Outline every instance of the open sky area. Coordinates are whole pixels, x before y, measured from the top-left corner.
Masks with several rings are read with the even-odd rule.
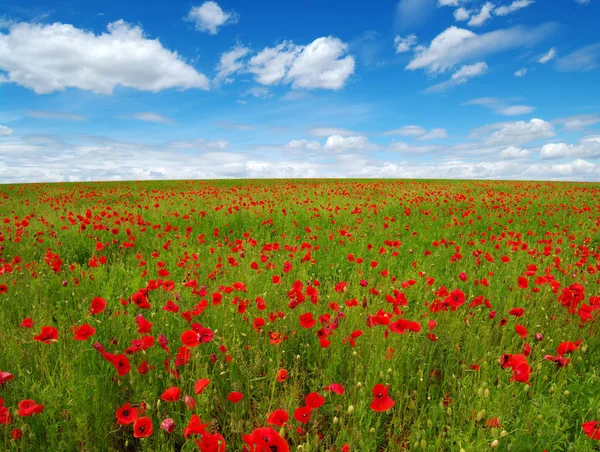
[[[362,2],[341,0],[267,1],[120,1],[10,0],[0,3],[0,179],[1,183],[99,180],[294,177],[350,177],[579,180],[600,180],[599,0],[414,0]]]

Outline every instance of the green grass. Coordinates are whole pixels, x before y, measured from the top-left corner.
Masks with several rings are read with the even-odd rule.
[[[600,418],[600,345],[598,316],[582,325],[578,314],[570,314],[549,284],[537,286],[530,276],[528,289],[519,289],[516,279],[535,263],[538,275],[552,274],[562,289],[576,283],[585,287],[585,304],[600,293],[600,184],[517,182],[311,180],[307,181],[249,180],[17,185],[0,185],[0,253],[0,282],[9,290],[0,296],[0,370],[15,375],[0,391],[13,422],[0,428],[0,450],[156,451],[195,450],[194,438],[184,438],[183,430],[194,412],[227,440],[227,451],[243,450],[242,436],[265,424],[270,411],[280,408],[291,414],[284,434],[292,450],[301,444],[304,451],[338,450],[347,443],[353,451],[482,451],[498,440],[497,450],[529,451],[598,450],[598,443],[583,434],[581,423]],[[98,341],[111,353],[122,353],[139,335],[134,318],[140,313],[153,324],[150,336],[166,335],[173,357],[182,345],[180,335],[190,327],[180,313],[194,308],[204,298],[210,304],[194,321],[215,331],[214,340],[192,349],[189,364],[179,367],[179,380],[163,368],[167,353],[157,345],[129,356],[132,371],[122,378],[91,344]],[[398,288],[409,300],[400,317],[422,324],[419,333],[395,334],[382,325],[367,327],[367,318],[381,310],[393,314],[393,306],[384,299]],[[118,426],[114,412],[126,403],[146,405],[155,433],[145,439],[134,439],[131,426]],[[327,349],[320,347],[315,328],[300,328],[300,314],[336,315],[329,304],[337,302],[343,315]],[[164,262],[175,289],[151,291],[149,310],[119,303],[158,277],[157,262]],[[525,342],[531,344],[529,384],[510,382],[511,371],[498,365],[501,355],[521,353]],[[441,286],[464,291],[467,302],[455,311],[431,312],[428,306]],[[320,281],[318,304],[306,302],[290,310],[288,293],[295,281]],[[327,399],[304,426],[292,418],[310,392],[318,392]],[[374,385],[387,384],[396,406],[384,413],[370,410]],[[543,358],[555,354],[559,342],[583,340],[565,369]],[[158,402],[163,391],[173,385],[195,399],[196,407],[188,410],[184,402]],[[45,406],[42,413],[27,418],[16,415],[17,405],[26,398]],[[33,339],[46,324],[60,331],[58,343],[44,344]],[[73,341],[71,327],[86,323],[97,329],[89,341]],[[93,316],[87,313],[93,297],[103,297],[109,305],[104,313]],[[486,306],[468,307],[479,294],[488,299],[498,316],[491,320]],[[43,258],[50,249],[62,259],[60,272],[53,271]],[[203,298],[182,284],[194,278],[208,293]],[[212,382],[201,395],[194,394],[194,381],[208,377]],[[177,429],[170,435],[158,427],[165,418],[173,418]],[[342,396],[322,390],[328,384],[341,383],[346,389]],[[342,341],[357,329],[364,331],[354,347]],[[182,308],[178,315],[161,309],[170,298]],[[226,400],[231,390],[245,393],[237,405]],[[428,321],[435,320],[437,341],[428,340]],[[136,371],[143,360],[156,368],[143,376]],[[290,377],[283,383],[275,381],[278,369],[287,368]],[[269,331],[287,337],[277,346],[269,342]],[[223,290],[235,282],[245,283],[247,292]],[[257,316],[267,320],[260,334],[251,325]],[[517,322],[529,330],[526,340],[514,333]],[[525,308],[524,316],[517,319],[507,313],[513,307]],[[35,320],[32,330],[18,326],[26,316]],[[90,258],[107,257],[104,265],[89,267]],[[212,292],[223,293],[221,305],[211,305]],[[24,434],[18,441],[11,439],[10,430],[20,428]],[[254,299],[261,296],[268,308],[259,312]],[[247,310],[241,314],[236,303],[248,300]],[[485,426],[490,418],[498,418],[499,428]],[[334,291],[340,281],[348,284],[344,293]],[[279,243],[278,251],[264,251],[266,245]],[[282,271],[286,260],[294,266],[290,272]],[[285,316],[270,322],[269,312]],[[384,242],[401,240],[397,249]],[[281,285],[271,282],[274,275],[281,276]],[[96,242],[110,244],[97,252]],[[465,283],[459,279],[461,271],[469,276]],[[348,261],[351,253],[363,263]],[[354,297],[359,306],[345,306]],[[543,341],[533,339],[536,332],[543,334]],[[489,285],[474,284],[487,277]]]

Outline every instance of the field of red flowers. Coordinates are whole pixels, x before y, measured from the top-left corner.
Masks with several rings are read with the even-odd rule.
[[[306,181],[199,181],[13,185],[0,186],[0,449],[31,451],[291,451],[478,451],[490,449],[519,451],[600,450],[600,184],[534,182],[386,181]]]

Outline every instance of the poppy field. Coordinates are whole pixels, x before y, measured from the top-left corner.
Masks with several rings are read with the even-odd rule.
[[[591,451],[600,449],[600,184],[496,181],[234,180],[230,181],[175,181],[0,185],[0,449],[10,451],[266,451],[510,451]]]

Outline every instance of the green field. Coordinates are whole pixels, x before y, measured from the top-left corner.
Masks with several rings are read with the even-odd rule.
[[[600,433],[586,422],[600,420],[600,184],[472,181],[249,180],[0,185],[0,373],[0,423],[0,449],[10,451],[162,451],[187,450],[225,451],[253,450],[354,451],[479,451],[488,449],[522,451],[598,451]],[[138,411],[133,416],[119,424],[116,412],[127,403]],[[269,416],[279,408],[288,414],[275,421]],[[204,389],[197,388],[200,379],[211,380]]]

